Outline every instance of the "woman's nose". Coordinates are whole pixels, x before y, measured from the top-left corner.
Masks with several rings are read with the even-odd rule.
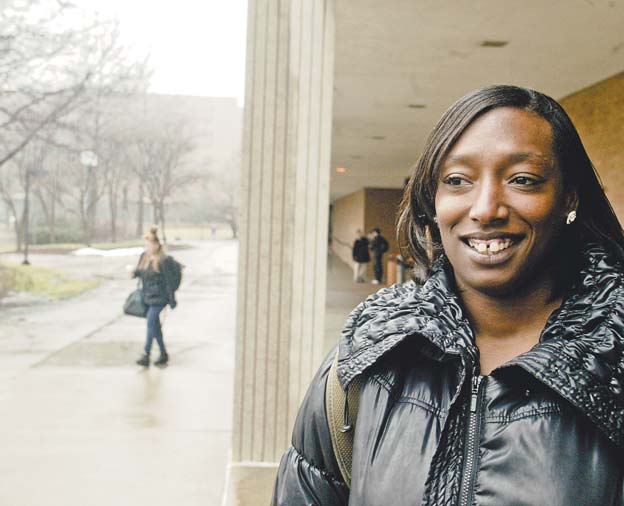
[[[482,224],[489,224],[498,221],[507,220],[509,213],[508,208],[503,201],[503,194],[502,189],[498,187],[495,183],[487,182],[478,186],[473,193],[473,199],[470,210],[469,216],[471,220],[476,221]]]

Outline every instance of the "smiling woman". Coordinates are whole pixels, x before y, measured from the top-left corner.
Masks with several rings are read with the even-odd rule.
[[[441,168],[435,199],[438,228],[445,253],[453,266],[458,289],[464,293],[474,289],[504,296],[512,291],[516,298],[523,291],[528,294],[534,290],[533,284],[552,283],[552,278],[535,271],[544,268],[558,256],[556,244],[560,235],[565,216],[577,207],[577,198],[574,190],[564,191],[563,174],[555,162],[550,124],[537,114],[518,109],[506,107],[492,110],[479,118],[464,132],[452,149]],[[553,293],[552,286],[543,293]]]
[[[624,506],[624,234],[574,127],[558,102],[536,91],[510,86],[494,86],[475,91],[454,104],[435,127],[405,190],[399,221],[404,257],[414,260],[418,282],[381,290],[353,310],[337,347],[329,355],[311,385],[295,425],[292,446],[281,461],[273,505],[305,505],[430,506],[603,505]],[[345,390],[343,409],[332,404],[334,383]],[[333,423],[335,411],[345,418],[341,430]],[[340,432],[352,434],[346,445]]]

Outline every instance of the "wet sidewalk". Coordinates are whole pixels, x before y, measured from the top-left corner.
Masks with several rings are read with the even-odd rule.
[[[210,241],[174,254],[187,267],[177,309],[167,315],[163,331],[171,358],[170,367],[144,369],[133,364],[144,344],[144,320],[120,315],[120,306],[134,284],[122,275],[94,291],[71,301],[3,312],[0,333],[0,445],[1,505],[22,506],[177,505],[181,506],[220,505],[230,441],[232,403],[237,245],[232,241]],[[129,260],[118,260],[120,270]]]

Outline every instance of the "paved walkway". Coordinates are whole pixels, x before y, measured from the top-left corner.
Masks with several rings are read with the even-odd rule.
[[[133,285],[123,267],[137,260],[133,258],[109,259],[34,256],[32,262],[47,266],[70,261],[70,269],[89,263],[94,272],[106,275],[110,280],[98,289],[74,300],[28,308],[3,310],[0,332],[0,446],[0,504],[15,506],[144,506],[192,506],[219,505],[222,494],[231,429],[237,243],[230,241],[197,242],[195,249],[176,251],[175,256],[187,265],[177,310],[169,313],[163,330],[172,360],[169,368],[145,370],[133,364],[143,346],[144,320],[121,315],[120,307]]]

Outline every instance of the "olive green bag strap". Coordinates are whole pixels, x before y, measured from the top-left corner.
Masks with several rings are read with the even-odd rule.
[[[342,387],[337,375],[338,351],[328,374],[325,392],[325,398],[326,410],[333,450],[344,482],[349,488],[351,481],[352,458],[353,448],[353,440],[359,405],[359,397],[361,376],[354,378],[348,386],[346,392]]]

